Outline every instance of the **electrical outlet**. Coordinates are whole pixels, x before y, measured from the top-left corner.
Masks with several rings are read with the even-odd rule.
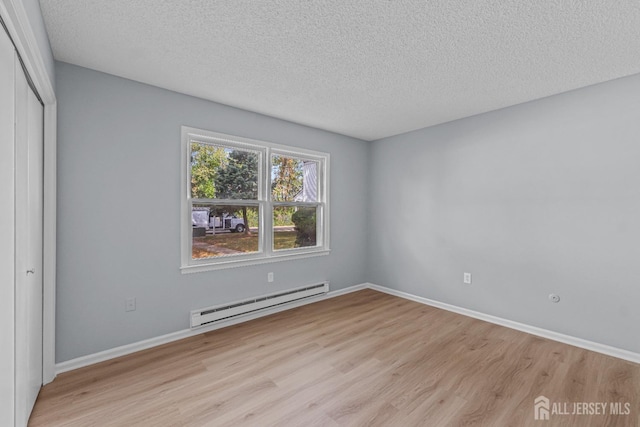
[[[136,297],[126,298],[125,310],[126,312],[135,311],[136,309]]]
[[[274,274],[273,272],[269,272],[267,276],[267,279],[269,283],[273,282],[274,280]]]
[[[463,276],[463,282],[466,284],[471,284],[472,282],[472,277],[471,273],[467,273],[465,272]]]

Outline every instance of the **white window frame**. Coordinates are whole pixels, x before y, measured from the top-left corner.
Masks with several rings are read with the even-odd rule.
[[[283,261],[326,255],[330,253],[329,238],[330,234],[329,221],[329,170],[330,155],[326,153],[209,131],[190,127],[181,126],[181,135],[181,270],[183,274]],[[215,200],[215,204],[259,206],[259,220],[258,251],[244,254],[228,255],[196,260],[192,259],[192,240],[193,236],[191,212],[191,206],[195,203],[208,203],[208,200],[191,198],[191,142],[248,149],[259,152],[258,177],[258,199],[254,201],[228,200]],[[279,155],[318,162],[317,183],[318,202],[294,202],[288,203],[272,201],[271,190],[271,155]],[[283,205],[310,206],[318,206],[316,246],[273,250],[273,207]]]

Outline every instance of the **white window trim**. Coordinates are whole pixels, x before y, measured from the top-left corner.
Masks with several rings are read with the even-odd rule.
[[[326,153],[229,135],[190,127],[181,126],[181,214],[181,274],[192,273],[254,265],[328,255],[330,251],[329,191],[330,155]],[[193,228],[190,211],[190,169],[188,165],[190,157],[190,143],[192,139],[205,142],[234,145],[261,152],[258,170],[260,187],[258,191],[258,202],[249,201],[249,204],[259,204],[259,225],[260,231],[259,251],[241,255],[223,256],[192,261],[191,254]],[[271,185],[271,171],[268,167],[272,154],[285,155],[319,162],[318,179],[318,203],[309,203],[321,205],[321,215],[316,221],[321,232],[317,234],[318,246],[277,250],[273,250],[272,216]],[[242,202],[234,200],[235,205]],[[306,204],[295,202],[296,205]]]

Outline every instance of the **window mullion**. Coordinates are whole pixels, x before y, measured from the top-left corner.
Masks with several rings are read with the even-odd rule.
[[[256,199],[190,199],[192,203],[199,204],[205,204],[226,205],[230,205],[238,206],[236,205],[245,206],[257,206],[261,203]]]
[[[286,207],[313,207],[317,206],[321,204],[320,202],[275,202],[275,201],[271,204],[275,207],[279,206]]]
[[[264,169],[262,176],[263,182],[262,188],[263,190],[263,195],[262,197],[264,209],[264,223],[262,239],[264,246],[264,252],[267,257],[271,256],[273,252],[273,213],[271,201],[271,149],[267,147],[265,150],[265,157],[263,161]]]

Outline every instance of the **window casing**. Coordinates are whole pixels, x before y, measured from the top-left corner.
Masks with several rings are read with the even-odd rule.
[[[181,232],[182,272],[187,273],[324,255],[329,254],[329,154],[228,135],[182,126],[182,173]]]

